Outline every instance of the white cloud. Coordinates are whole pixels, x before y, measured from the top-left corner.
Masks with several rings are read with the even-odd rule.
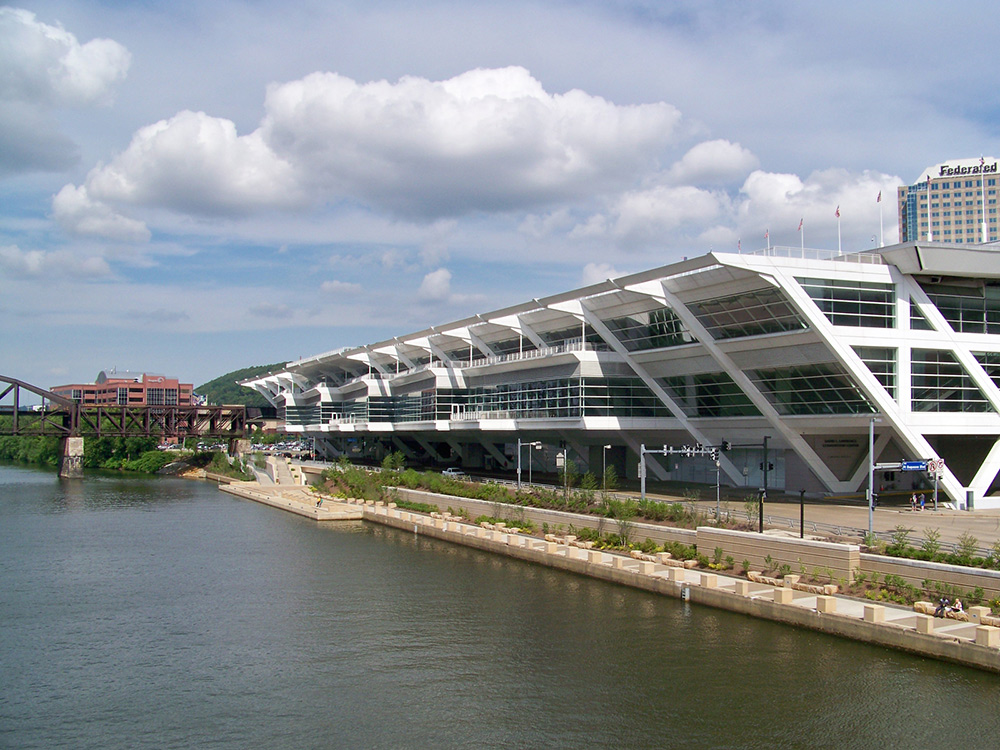
[[[110,39],[95,39],[81,45],[75,36],[60,26],[52,26],[37,20],[34,13],[19,8],[0,8],[0,95],[0,99],[51,105],[83,105],[108,103],[116,85],[126,76],[131,60],[130,52],[120,44]]]
[[[239,137],[234,123],[226,119],[211,117],[202,112],[183,111],[172,118],[139,129],[124,152],[115,157],[110,164],[96,168],[87,176],[86,187],[91,198],[100,201],[165,207],[188,214],[244,214],[257,209],[285,207],[303,204],[304,196],[294,179],[291,167],[273,153],[262,140],[259,132]]]
[[[77,146],[70,138],[59,132],[51,109],[58,107],[78,107],[109,104],[117,85],[125,78],[130,62],[130,54],[121,44],[109,39],[95,39],[81,45],[73,34],[58,26],[52,26],[37,20],[35,14],[23,9],[2,7],[0,11],[0,175],[39,170],[49,171],[69,168],[77,158]]]
[[[724,210],[727,200],[724,194],[716,193],[689,186],[672,187],[658,186],[650,189],[628,192],[619,199],[613,209],[614,219],[612,231],[614,235],[628,242],[642,242],[659,239],[663,243],[663,234],[675,230],[683,224],[703,224],[717,219]]]
[[[581,279],[582,286],[587,286],[618,277],[621,275],[612,265],[605,263],[596,263],[590,262],[584,267]]]
[[[735,143],[721,139],[701,143],[690,149],[668,172],[669,181],[673,184],[725,184],[738,180],[743,180],[749,172],[759,166],[759,160],[750,151]]]
[[[492,70],[477,69],[441,82],[414,77],[360,84],[336,73],[314,73],[302,79],[268,88],[264,124],[251,134],[238,135],[234,122],[188,110],[138,130],[125,151],[90,172],[84,185],[92,202],[162,207],[192,215],[243,214],[256,210],[304,207],[313,201],[354,201],[394,214],[426,220],[478,211],[508,211],[624,187],[655,167],[658,152],[670,138],[680,116],[676,109],[663,103],[620,106],[577,90],[551,95],[523,67]]]
[[[824,238],[836,233],[837,222],[836,211],[839,205],[844,236],[863,246],[866,239],[880,228],[880,217],[888,240],[893,241],[898,231],[895,204],[896,187],[903,183],[899,177],[870,171],[854,173],[841,169],[828,169],[812,173],[804,180],[796,175],[755,171],[747,179],[743,186],[737,211],[739,230],[762,235],[765,228],[769,229],[773,243],[784,241],[790,243],[798,239],[797,228],[801,219],[807,242],[819,230]],[[876,199],[880,192],[883,198],[881,208]]]
[[[430,272],[425,275],[418,291],[418,295],[421,299],[429,301],[443,301],[448,299],[451,294],[451,290],[450,286],[452,275],[445,267],[434,271]]]
[[[360,292],[362,288],[360,284],[340,281],[338,280],[329,280],[322,283],[320,288],[322,292],[336,295],[353,294]]]
[[[363,84],[334,73],[315,73],[295,82],[270,87],[267,96],[267,114],[263,127],[267,143],[301,168],[304,178],[335,195],[353,196],[377,207],[412,216],[454,216],[477,210],[511,210],[585,194],[630,182],[637,172],[649,170],[659,149],[669,140],[680,117],[676,109],[664,103],[620,106],[578,90],[551,95],[522,67],[476,69],[442,82],[407,75],[394,84],[384,80]]]
[[[151,233],[143,222],[123,216],[115,212],[106,204],[92,200],[86,187],[76,187],[66,184],[53,199],[52,206],[53,216],[66,231],[75,234],[131,242],[147,242],[151,237]]]
[[[66,251],[21,250],[17,245],[0,246],[0,267],[8,276],[25,278],[40,277],[59,277],[96,278],[110,276],[111,271],[107,263],[103,258],[92,256],[79,256]]]

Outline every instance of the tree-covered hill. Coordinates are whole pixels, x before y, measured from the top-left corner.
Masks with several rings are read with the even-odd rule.
[[[207,397],[209,404],[226,405],[267,406],[268,402],[257,392],[239,385],[237,381],[242,380],[270,372],[277,372],[284,369],[285,362],[272,364],[253,366],[233,371],[223,375],[195,388],[196,393]]]

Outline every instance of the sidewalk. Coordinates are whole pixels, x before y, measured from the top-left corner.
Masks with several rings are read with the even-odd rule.
[[[872,515],[872,527],[875,532],[886,534],[893,532],[899,525],[910,530],[910,543],[917,547],[923,539],[925,529],[937,529],[940,533],[940,542],[956,543],[962,535],[967,533],[978,539],[978,547],[988,549],[1000,539],[1000,510],[968,511],[951,510],[942,508],[936,511],[929,507],[922,511],[911,511],[909,506],[876,507]],[[811,504],[807,502],[804,509],[806,534],[810,533],[810,522],[868,531],[869,515],[867,508],[847,505]],[[787,519],[788,523],[771,524],[779,528],[787,526],[796,533],[799,529],[800,507],[798,502],[782,499],[765,501],[764,509],[765,515]],[[715,503],[699,502],[697,507],[714,513]],[[743,511],[742,507],[729,506],[732,510]]]

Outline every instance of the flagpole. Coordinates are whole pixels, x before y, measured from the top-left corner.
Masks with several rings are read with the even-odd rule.
[[[884,247],[884,238],[883,215],[883,210],[881,198],[881,190],[880,190],[877,198],[877,202],[879,206],[880,218],[880,247]]]
[[[805,220],[800,219],[799,231],[800,233],[800,241],[801,257],[804,258],[804,236],[803,221]]]
[[[768,256],[770,253],[770,246],[769,233],[769,229],[765,229],[765,237],[767,245],[767,250]]]
[[[931,176],[928,174],[926,185],[927,199],[927,209],[928,231],[927,236],[928,242],[932,242],[933,238],[931,212]]]
[[[841,230],[841,216],[839,208],[839,204],[836,210],[836,215],[838,222],[838,255],[842,255]]]

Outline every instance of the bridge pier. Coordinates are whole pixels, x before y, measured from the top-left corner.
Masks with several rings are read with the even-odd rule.
[[[84,437],[66,437],[61,440],[61,453],[59,465],[59,476],[65,478],[80,478],[83,476],[82,465],[84,450]]]

